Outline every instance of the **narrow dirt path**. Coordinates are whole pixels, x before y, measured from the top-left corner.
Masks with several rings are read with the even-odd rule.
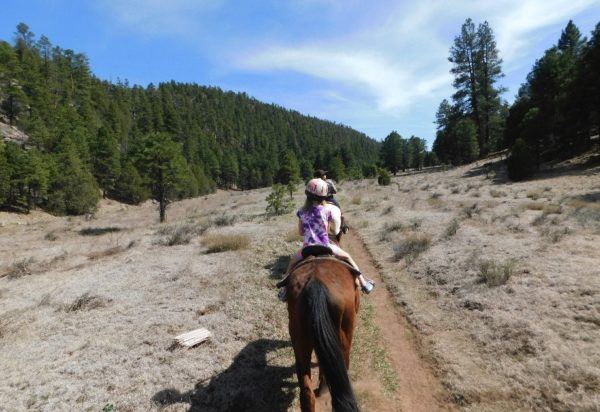
[[[396,404],[390,409],[409,412],[449,410],[453,409],[442,386],[435,376],[427,363],[420,357],[417,341],[411,327],[396,307],[390,293],[387,289],[378,270],[375,266],[372,258],[362,240],[354,233],[350,232],[343,239],[343,248],[350,253],[361,269],[361,271],[376,282],[376,289],[372,294],[364,299],[370,299],[374,307],[374,321],[380,330],[388,356],[397,374],[399,385]],[[393,405],[386,405],[386,410],[391,410],[387,408]]]

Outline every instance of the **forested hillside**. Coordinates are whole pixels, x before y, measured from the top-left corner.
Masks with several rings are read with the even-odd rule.
[[[442,162],[454,164],[464,164],[485,156],[492,151],[509,148],[514,156],[508,162],[510,178],[519,179],[532,173],[541,161],[576,155],[592,147],[592,136],[598,135],[600,124],[600,33],[600,23],[596,27],[589,40],[583,37],[573,22],[569,21],[559,38],[557,44],[549,49],[534,65],[525,82],[519,90],[514,103],[509,106],[501,97],[504,90],[499,84],[502,74],[500,52],[496,46],[494,34],[487,21],[477,26],[468,18],[463,25],[450,50],[449,60],[453,63],[454,86],[456,90],[450,102],[444,98],[436,114],[437,132],[433,150]]]
[[[55,46],[44,36],[36,38],[25,24],[19,24],[13,43],[0,41],[0,121],[16,126],[30,136],[27,150],[13,143],[0,143],[0,207],[23,211],[38,206],[55,213],[85,213],[94,209],[100,194],[132,203],[166,195],[170,198],[183,198],[214,191],[216,187],[245,189],[267,186],[287,177],[289,164],[296,165],[303,177],[308,177],[316,167],[329,167],[334,177],[361,177],[363,172],[372,173],[379,154],[379,144],[362,133],[345,126],[311,117],[270,104],[262,103],[242,93],[226,92],[214,87],[168,82],[143,87],[129,85],[125,80],[114,83],[99,79],[92,73],[86,55]]]

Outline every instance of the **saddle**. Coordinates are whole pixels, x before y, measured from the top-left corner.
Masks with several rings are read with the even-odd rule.
[[[337,262],[344,265],[350,272],[353,276],[357,276],[361,273],[355,269],[346,259],[335,256],[329,247],[321,245],[312,245],[304,248],[303,247],[302,254],[303,259],[299,261],[293,266],[290,269],[283,279],[275,285],[279,288],[285,286],[290,274],[300,267],[317,260],[328,260]]]

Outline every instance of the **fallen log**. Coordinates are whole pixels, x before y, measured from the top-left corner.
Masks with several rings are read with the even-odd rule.
[[[211,332],[205,328],[201,328],[192,331],[181,334],[175,337],[175,339],[180,345],[188,347],[192,347],[204,341],[212,336]]]

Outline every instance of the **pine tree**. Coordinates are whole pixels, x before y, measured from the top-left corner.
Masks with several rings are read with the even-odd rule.
[[[266,213],[273,215],[282,215],[290,212],[293,208],[293,203],[291,198],[287,198],[286,193],[286,186],[279,184],[273,185],[271,193],[266,197],[267,204]]]
[[[448,60],[454,64],[450,72],[455,76],[453,85],[457,90],[453,96],[455,102],[461,112],[468,114],[479,129],[478,134],[481,143],[482,134],[481,127],[482,122],[480,112],[481,104],[479,99],[481,95],[480,85],[478,81],[479,69],[478,41],[474,23],[469,17],[462,26],[460,35],[455,38],[454,43],[450,50],[450,56]]]
[[[457,90],[453,96],[457,109],[462,113],[472,119],[476,127],[478,145],[482,155],[487,154],[492,147],[496,148],[498,143],[501,139],[501,128],[498,127],[504,119],[498,119],[502,114],[499,96],[503,89],[495,87],[495,83],[502,77],[501,64],[492,29],[487,22],[481,23],[475,31],[475,25],[471,19],[467,19],[461,29],[461,34],[455,38],[454,43],[450,51],[449,61],[454,64],[451,70],[455,77],[453,85]]]
[[[292,151],[288,151],[282,159],[281,166],[277,174],[277,182],[286,185],[290,183],[294,184],[300,182],[300,167],[298,163],[297,159],[295,155]]]
[[[186,183],[186,178],[189,178],[189,171],[186,163],[181,151],[181,147],[178,143],[174,142],[168,134],[162,133],[153,133],[145,137],[143,150],[137,161],[144,173],[149,185],[151,198],[159,204],[159,216],[160,222],[164,222],[166,218],[166,211],[168,206],[171,202],[180,198],[185,194],[189,187]]]
[[[421,170],[423,166],[424,161],[426,152],[426,140],[422,139],[415,136],[411,136],[408,140],[407,144],[409,156],[409,167],[414,169]]]
[[[50,188],[48,197],[47,208],[51,211],[58,214],[64,214],[79,215],[89,213],[93,213],[96,209],[100,195],[98,187],[92,175],[82,163],[78,155],[74,143],[67,139],[61,143],[60,151],[55,155],[50,168]]]
[[[130,204],[138,204],[149,198],[148,190],[143,179],[131,160],[126,159],[120,169],[120,174],[115,183],[114,189],[109,194],[117,200]]]
[[[495,84],[503,75],[501,68],[502,61],[499,56],[493,32],[487,21],[478,26],[477,35],[477,80],[481,94],[479,101],[481,106],[480,110],[482,126],[481,131],[483,134],[478,141],[484,145],[480,147],[481,154],[485,155],[492,149],[499,149],[498,143],[501,141],[502,130],[500,126],[503,121],[502,116],[500,95],[505,89],[495,87]]]
[[[380,154],[381,164],[395,175],[402,167],[402,157],[401,136],[393,130],[384,140],[381,147]]]
[[[0,139],[0,208],[6,207],[9,195],[10,185],[10,172],[8,162],[6,158],[5,151],[5,146],[4,142]]]
[[[333,157],[330,163],[329,170],[329,176],[336,181],[340,182],[346,179],[346,172],[344,164],[340,155]]]
[[[478,158],[479,154],[479,149],[476,131],[476,127],[474,123],[471,119],[461,119],[456,125],[454,133],[455,133],[455,139],[457,143],[457,161],[459,164],[472,162]]]
[[[42,205],[46,198],[49,187],[49,172],[47,162],[44,155],[34,148],[27,153],[27,167],[26,171],[27,177],[27,198],[28,208],[33,208]]]
[[[103,197],[106,197],[107,193],[114,189],[116,181],[120,174],[120,149],[116,140],[107,128],[103,126],[98,131],[97,135],[90,145],[90,152],[92,159],[92,171],[97,181],[103,192]]]
[[[233,153],[229,152],[224,155],[223,161],[221,165],[221,183],[225,189],[229,189],[235,187],[237,182],[239,171],[237,160]]]
[[[514,181],[525,179],[533,174],[534,166],[534,162],[531,148],[526,143],[524,140],[519,138],[512,147],[510,154],[507,160],[507,166],[509,178]]]

